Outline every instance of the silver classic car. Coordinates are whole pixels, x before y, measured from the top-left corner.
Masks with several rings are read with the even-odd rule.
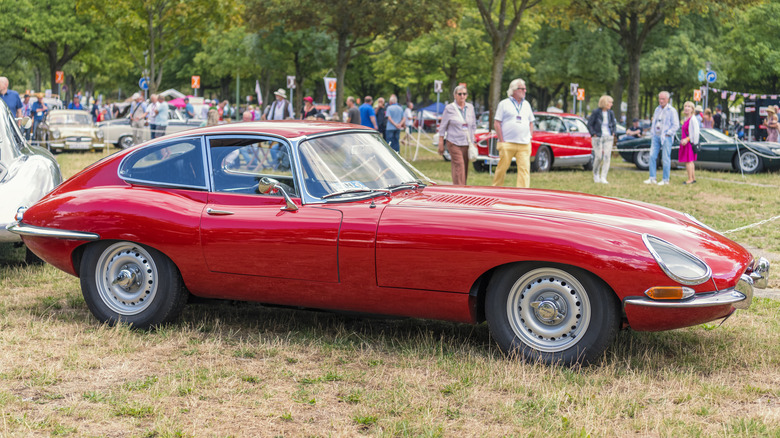
[[[114,144],[116,147],[124,149],[133,145],[133,134],[129,114],[127,116],[98,123],[97,126],[107,144]],[[184,118],[179,110],[174,105],[169,105],[169,121],[166,130],[166,134],[169,134],[202,126],[206,123],[201,119],[188,119]],[[150,127],[146,126],[142,136],[144,141],[151,139],[149,128]]]
[[[48,193],[62,182],[62,177],[59,166],[52,154],[44,148],[30,145],[23,137],[19,127],[19,123],[13,117],[4,102],[0,101],[0,244],[12,243],[21,245],[21,237],[6,230],[6,226],[15,221],[14,217],[19,207],[31,205]],[[28,249],[28,261],[37,260]],[[23,126],[30,123],[29,118],[25,118],[20,121]]]

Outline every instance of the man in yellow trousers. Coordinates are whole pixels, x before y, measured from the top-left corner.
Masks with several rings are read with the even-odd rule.
[[[503,186],[506,172],[512,161],[515,157],[517,168],[517,180],[516,187],[530,188],[530,167],[531,139],[533,132],[534,115],[530,103],[525,99],[526,91],[526,83],[521,79],[515,79],[510,84],[507,92],[508,98],[501,101],[497,108],[494,122],[494,126],[498,139],[497,148],[499,152],[499,160],[492,184],[494,186]]]

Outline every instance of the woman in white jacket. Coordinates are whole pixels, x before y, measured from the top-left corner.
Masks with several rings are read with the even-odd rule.
[[[699,138],[700,130],[698,118],[694,117],[695,112],[694,110],[695,106],[691,101],[685,101],[683,111],[683,120],[681,128],[681,140],[678,155],[678,162],[685,163],[688,179],[683,184],[691,184],[696,183],[695,176],[695,162],[697,158],[697,154],[694,150],[694,145],[699,145]]]

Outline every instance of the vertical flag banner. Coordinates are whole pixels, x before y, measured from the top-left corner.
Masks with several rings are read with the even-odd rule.
[[[257,99],[258,105],[262,106],[263,104],[262,95],[259,83],[259,80],[256,80],[255,92],[257,96]]]
[[[337,79],[330,77],[324,77],[324,82],[327,93],[327,96],[330,101],[330,107],[331,105],[330,113],[331,115],[335,114],[336,110],[336,105],[335,98],[336,100],[337,83]]]

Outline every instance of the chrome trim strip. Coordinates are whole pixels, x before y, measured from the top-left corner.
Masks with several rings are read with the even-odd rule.
[[[671,300],[665,301],[655,300],[645,297],[629,297],[624,300],[624,308],[630,304],[646,307],[669,308],[681,309],[729,305],[739,309],[745,309],[749,307],[752,301],[752,285],[743,284],[741,279],[739,284],[733,288],[728,289],[718,292],[697,294],[693,297],[686,300]],[[750,278],[743,275],[743,278]]]
[[[656,261],[659,266],[667,276],[681,284],[688,285],[698,285],[710,280],[712,275],[712,271],[708,264],[698,257],[674,244],[658,237],[647,233],[642,233],[642,239],[646,247]],[[707,271],[701,278],[695,279],[686,279],[673,274],[663,261],[648,239],[650,237],[666,243],[682,253],[700,262],[706,267]]]
[[[100,236],[96,233],[82,232],[66,230],[61,230],[52,228],[38,227],[15,222],[7,226],[6,229],[10,232],[23,236],[42,237],[48,237],[61,239],[84,240],[92,241],[93,240],[99,240]]]

